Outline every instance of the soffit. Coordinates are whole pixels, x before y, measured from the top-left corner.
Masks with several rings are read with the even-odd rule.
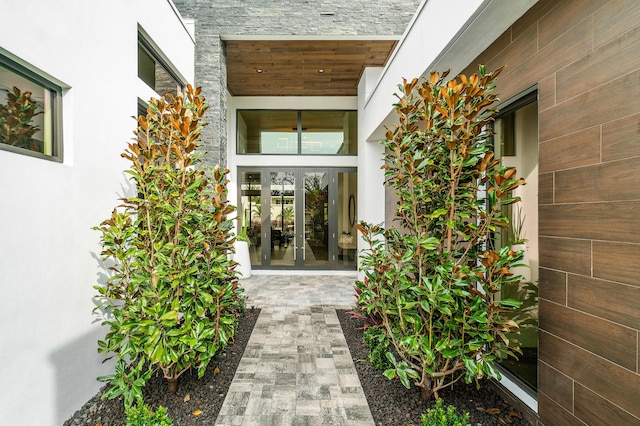
[[[230,93],[235,96],[356,96],[359,79],[365,67],[374,66],[379,67],[385,65],[396,45],[397,40],[226,40],[227,74],[227,86]]]

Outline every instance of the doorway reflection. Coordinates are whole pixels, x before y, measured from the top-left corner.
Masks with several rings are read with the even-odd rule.
[[[329,261],[329,214],[328,210],[329,190],[329,173],[325,171],[320,172],[304,172],[304,215],[305,225],[303,257],[305,266],[316,265],[327,265]]]
[[[296,181],[294,172],[282,171],[270,173],[270,208],[269,212],[271,265],[278,266],[294,266],[297,258],[295,236],[296,231],[295,214],[295,187]]]

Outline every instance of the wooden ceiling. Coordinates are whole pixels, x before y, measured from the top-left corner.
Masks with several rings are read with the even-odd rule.
[[[385,65],[398,41],[394,40],[273,40],[269,41],[245,40],[226,40],[227,64],[227,86],[232,95],[237,96],[356,96],[358,80],[362,74],[364,67]]]

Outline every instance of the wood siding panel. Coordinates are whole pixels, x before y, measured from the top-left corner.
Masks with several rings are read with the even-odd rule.
[[[640,244],[630,244],[602,242],[596,241],[593,244],[593,277],[640,286],[640,276],[638,268],[640,264]],[[640,308],[640,299],[638,299],[638,305]]]
[[[544,268],[539,268],[539,298],[543,298],[562,305],[567,305],[567,273]]]
[[[579,60],[562,69],[557,72],[557,89],[556,98],[559,103],[599,86],[607,83],[615,76],[620,76],[638,70],[640,66],[640,28],[637,28],[617,39],[600,47],[599,49]],[[615,70],[610,66],[615,63]]]
[[[556,102],[556,82],[555,73],[541,80],[538,84],[538,107],[539,111],[555,106]]]
[[[599,8],[594,15],[594,38],[595,46],[598,47],[622,35],[629,30],[638,26],[640,22],[640,3],[636,0],[619,0],[611,2],[604,7]]]
[[[586,1],[564,1],[556,2],[558,6],[550,13],[541,18],[538,23],[539,31],[539,44],[541,48],[561,37],[566,31],[571,29],[587,20],[593,21],[592,14],[602,6],[607,3],[607,0],[596,0]],[[588,34],[591,38],[592,33]]]
[[[539,206],[539,235],[626,242],[640,243],[640,221],[637,214],[640,210],[640,202],[614,202],[609,203],[591,203],[587,204]]]
[[[571,307],[611,321],[620,324],[640,330],[640,287],[636,287],[602,280],[573,275],[568,275],[567,305]]]
[[[538,381],[539,389],[543,389],[545,394],[562,407],[569,411],[573,411],[573,380],[547,364],[543,362],[539,362],[538,369]]]
[[[558,172],[555,175],[555,203],[569,203],[615,201],[640,200],[640,161],[636,159],[629,159],[599,165],[591,167],[583,167],[571,170]]]
[[[554,173],[547,173],[545,174],[539,174],[538,178],[539,180],[538,184],[539,186],[539,201],[538,199],[540,205],[547,204],[553,204],[554,200]]]
[[[556,369],[615,404],[621,407],[635,416],[640,416],[640,404],[638,404],[638,390],[640,390],[640,375],[619,366],[603,358],[597,356],[541,330],[540,335],[539,358]]]
[[[621,77],[562,103],[539,113],[539,141],[545,141],[572,133],[620,118],[621,110],[626,114],[632,114],[640,110],[640,70]]]
[[[460,73],[462,74],[471,75],[478,72],[478,66],[481,64],[488,64],[509,45],[510,45],[512,40],[511,29],[510,27],[500,36],[496,39],[492,45],[483,52],[466,68]]]
[[[586,240],[581,240],[557,238],[539,237],[539,255],[540,267],[570,272],[578,274],[591,276],[591,243]]]
[[[510,68],[516,66],[521,63],[523,58],[534,56],[537,51],[537,45],[536,36],[537,30],[535,26],[529,28],[505,48],[496,53],[486,65],[488,70],[494,69],[506,64],[507,68],[503,71],[498,80],[497,91],[499,94],[503,94],[501,87],[501,81],[506,81],[510,80],[509,76]],[[503,95],[501,99],[508,99]]]
[[[528,40],[519,41],[519,39],[514,42],[514,49],[508,49],[502,54],[497,56],[491,63],[489,70],[507,63],[507,67],[498,80],[498,92],[503,98],[507,99],[536,84],[542,79],[552,74],[558,69],[568,65],[578,60],[588,53],[592,51],[592,20],[586,20],[577,26],[566,32],[540,50],[532,49],[528,55],[522,55],[526,52],[518,51],[517,56],[514,51],[520,50],[519,43],[530,45]],[[520,38],[525,38],[530,36],[528,32]]]
[[[584,426],[584,423],[572,415],[571,411],[568,411],[548,397],[543,393],[538,393],[538,412],[541,422],[546,426]]]
[[[614,121],[603,124],[602,135],[602,155],[603,161],[608,161],[640,156],[640,112]]]
[[[538,21],[553,9],[557,5],[557,0],[539,0],[527,13],[516,21],[512,26],[512,30],[514,39],[518,38],[524,32],[531,27],[537,27]]]
[[[625,425],[623,426],[640,426],[640,419],[626,412],[619,407],[614,405],[609,401],[601,397],[582,385],[576,383],[575,390],[575,405],[574,409],[575,415],[589,425],[598,426]]]
[[[541,329],[613,362],[632,371],[636,370],[636,349],[628,344],[636,339],[636,331],[590,315],[541,299],[539,305],[539,325]]]
[[[600,163],[600,126],[594,126],[594,127],[555,139],[544,142],[539,144],[539,163],[540,173],[572,168]]]

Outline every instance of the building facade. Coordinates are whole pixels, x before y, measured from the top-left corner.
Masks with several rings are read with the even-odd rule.
[[[0,91],[0,105],[15,87],[32,92],[39,109],[28,145],[17,138],[0,140],[0,271],[0,367],[7,391],[0,396],[0,424],[30,424],[35,400],[44,423],[60,424],[99,389],[95,378],[109,370],[95,348],[103,333],[92,314],[93,285],[105,280],[98,266],[99,234],[92,231],[131,189],[123,170],[128,166],[120,157],[135,125],[131,117],[149,100],[188,82],[202,87],[210,107],[202,137],[206,163],[230,168],[230,198],[238,205],[240,223],[251,237],[251,266],[263,273],[356,273],[358,241],[355,221],[385,222],[393,212],[393,200],[385,191],[381,167],[383,130],[394,123],[393,105],[398,82],[438,71],[471,74],[483,63],[490,70],[507,65],[498,80],[499,112],[494,128],[497,152],[506,164],[515,165],[528,184],[521,191],[523,228],[527,241],[529,316],[538,324],[523,335],[525,354],[517,363],[505,365],[502,386],[535,425],[640,424],[640,281],[635,273],[640,255],[640,226],[635,214],[640,204],[640,131],[640,3],[634,0],[532,0],[244,1],[236,0],[112,1],[99,6],[69,0],[61,7],[42,1],[19,3],[0,0],[4,18],[0,36]],[[30,31],[22,31],[27,15]]]

